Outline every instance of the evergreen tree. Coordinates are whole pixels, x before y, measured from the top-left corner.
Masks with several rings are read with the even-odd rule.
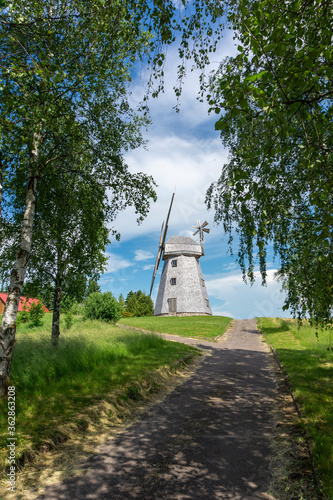
[[[152,316],[154,313],[154,305],[152,300],[150,296],[140,290],[135,292],[131,291],[128,294],[126,298],[126,311],[130,312],[134,316],[139,316],[137,317],[146,316]]]

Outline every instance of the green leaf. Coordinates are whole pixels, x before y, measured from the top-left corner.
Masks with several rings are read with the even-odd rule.
[[[221,119],[216,122],[215,123],[215,129],[216,131],[220,130],[224,130],[227,126],[227,123],[222,119]]]
[[[267,71],[265,70],[257,74],[247,76],[245,79],[245,81],[253,82],[259,80],[263,75],[267,73]]]

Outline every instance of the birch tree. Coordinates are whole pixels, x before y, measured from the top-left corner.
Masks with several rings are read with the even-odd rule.
[[[333,299],[333,144],[332,140],[333,86],[332,18],[333,2],[329,0],[311,2],[299,0],[259,1],[242,0],[232,3],[228,20],[235,31],[238,48],[236,56],[226,59],[212,77],[208,99],[213,110],[220,115],[216,125],[223,142],[230,152],[230,157],[217,182],[212,184],[207,194],[207,205],[215,209],[215,221],[222,222],[231,239],[236,229],[239,235],[238,261],[245,277],[253,281],[255,266],[259,265],[264,283],[266,275],[267,248],[271,243],[280,261],[278,274],[287,293],[284,309],[290,309],[298,318],[311,317],[316,323],[327,324],[332,323]]]
[[[15,341],[15,322],[20,295],[31,253],[33,228],[38,182],[45,182],[56,176],[60,158],[59,147],[80,123],[92,135],[97,132],[103,133],[104,106],[113,113],[107,118],[126,131],[138,130],[140,123],[129,108],[126,97],[126,87],[130,78],[130,70],[136,59],[146,53],[151,36],[149,30],[141,29],[133,20],[135,13],[119,2],[106,5],[100,2],[46,2],[28,1],[24,3],[14,1],[1,12],[1,75],[2,88],[1,111],[2,150],[10,183],[15,178],[21,180],[20,191],[26,190],[20,242],[10,280],[9,292],[0,330],[0,394],[5,396],[10,379],[10,369]],[[121,146],[132,147],[138,143],[130,132],[122,138]],[[54,140],[60,126],[62,133],[57,144]],[[112,177],[112,171],[103,172],[103,177]],[[81,153],[85,146],[84,140],[77,153]],[[107,149],[108,157],[112,149],[112,143]],[[102,148],[101,142],[95,148],[96,153],[98,147]],[[119,155],[119,143],[115,154]]]
[[[34,217],[39,183],[56,176],[56,169],[59,164],[61,143],[77,129],[77,123],[86,128],[92,141],[96,132],[103,134],[103,120],[112,120],[125,131],[121,146],[133,147],[141,142],[133,139],[143,123],[130,110],[126,96],[133,66],[139,58],[153,65],[151,82],[163,77],[164,56],[161,47],[174,41],[176,32],[182,32],[185,25],[180,44],[180,57],[188,57],[191,51],[190,45],[195,46],[195,63],[202,68],[207,60],[207,51],[201,50],[203,44],[208,43],[210,29],[204,17],[209,13],[215,20],[220,10],[214,1],[196,0],[193,14],[187,15],[186,7],[192,2],[180,1],[180,17],[175,15],[177,6],[173,0],[132,0],[125,2],[118,0],[111,2],[74,0],[70,2],[60,0],[28,1],[11,0],[0,13],[0,39],[2,44],[0,53],[1,105],[1,145],[6,181],[10,185],[14,178],[21,180],[21,198],[25,189],[25,204],[20,243],[10,280],[9,294],[0,329],[0,395],[4,395],[9,383],[11,362],[15,341],[15,322],[19,298],[31,253]],[[101,157],[112,157],[110,146],[105,156],[102,150],[107,140],[101,140],[94,150]],[[150,187],[151,180],[130,179],[128,190],[133,185]],[[103,171],[105,163],[96,163],[96,172],[111,179],[112,171]],[[53,141],[60,127],[62,134],[59,144]],[[10,201],[7,196],[7,218],[10,222]],[[105,114],[106,104],[113,109],[111,115]],[[180,81],[184,72],[184,66],[180,65]],[[157,85],[157,90],[151,91],[155,96],[162,86]],[[4,188],[1,207],[7,194]],[[212,44],[209,50],[215,50]]]
[[[49,282],[54,289],[53,314],[51,341],[54,346],[58,345],[60,332],[60,310],[63,293],[76,286],[76,282],[89,277],[96,277],[103,271],[106,263],[105,250],[108,239],[108,231],[105,225],[108,219],[108,207],[104,189],[97,185],[90,182],[89,185],[77,178],[73,178],[64,184],[64,180],[53,188],[52,192],[39,194],[40,211],[37,207],[31,257],[28,269],[29,275],[35,282],[41,278],[44,284]]]

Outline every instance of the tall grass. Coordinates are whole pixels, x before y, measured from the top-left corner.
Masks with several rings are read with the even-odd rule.
[[[149,317],[138,317],[122,318],[118,323],[134,327],[143,329],[154,332],[160,332],[193,338],[212,340],[219,336],[223,335],[231,320],[229,317],[217,316],[207,316],[161,317],[151,316]]]
[[[16,387],[16,415],[17,457],[25,455],[28,450],[36,450],[44,443],[50,440],[56,440],[61,426],[76,419],[76,415],[97,401],[106,399],[116,391],[126,391],[133,382],[143,383],[148,376],[160,367],[172,365],[185,356],[196,352],[193,348],[180,344],[167,342],[156,335],[125,331],[115,326],[98,321],[82,321],[77,319],[73,327],[61,334],[58,348],[51,347],[50,336],[50,326],[51,318],[44,318],[44,326],[32,329],[27,325],[20,325],[17,334],[17,341],[13,357],[11,385]],[[4,465],[6,458],[7,420],[6,403],[2,401],[0,416],[1,461]]]
[[[258,318],[258,327],[264,333],[267,340],[274,348],[288,375],[292,384],[295,395],[305,413],[305,418],[313,449],[313,456],[318,473],[322,482],[325,498],[333,499],[333,370],[332,331],[324,330],[316,332],[316,330],[306,323],[299,329],[296,320],[287,320],[268,318]]]
[[[49,336],[44,333],[29,333],[19,336],[13,361],[12,372],[12,383],[20,393],[32,393],[49,390],[50,386],[55,385],[65,376],[83,373],[87,376],[102,366],[104,372],[113,371],[110,365],[121,360],[145,353],[157,348],[162,349],[165,345],[165,341],[155,335],[148,335],[119,332],[115,327],[100,324],[96,321],[86,322],[80,324],[82,331],[60,336],[59,348],[55,349],[50,343]]]

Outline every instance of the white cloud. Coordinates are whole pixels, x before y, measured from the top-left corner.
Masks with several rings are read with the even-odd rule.
[[[146,135],[148,146],[127,152],[126,159],[131,172],[142,172],[153,176],[158,185],[157,190],[158,201],[152,205],[149,215],[139,227],[136,223],[136,215],[134,209],[130,208],[118,216],[113,226],[121,232],[123,242],[133,237],[160,231],[162,222],[166,217],[172,194],[176,186],[176,194],[170,219],[168,236],[190,229],[197,219],[206,220],[212,225],[214,214],[208,213],[204,201],[207,188],[219,177],[223,163],[227,161],[227,152],[223,147],[218,133],[213,127],[218,116],[208,116],[208,103],[202,103],[197,100],[199,88],[199,71],[190,72],[190,67],[184,83],[179,114],[173,109],[177,103],[173,88],[177,81],[177,67],[180,63],[176,46],[168,50],[164,71],[165,75],[165,89],[157,99],[150,99],[149,104],[152,121]],[[207,68],[207,72],[217,67],[220,61],[235,50],[232,33],[228,32],[221,44],[219,51],[214,54],[211,66]],[[144,76],[141,80],[137,79],[132,89],[132,103],[138,105],[144,96]]]
[[[212,314],[215,316],[222,316],[234,318],[234,316],[232,312],[224,310],[221,310],[217,308],[212,307]]]
[[[198,98],[200,94],[200,71],[192,68],[193,61],[185,61],[186,74],[182,86],[182,93],[178,103],[173,87],[178,87],[177,78],[178,67],[182,61],[179,59],[177,42],[167,50],[164,68],[164,90],[160,94],[157,99],[151,99],[148,103],[150,109],[153,122],[153,128],[162,129],[171,123],[175,124],[175,106],[180,103],[180,111],[178,115],[178,121],[184,125],[183,134],[192,128],[208,121],[209,117],[207,113],[208,108],[208,104],[199,102]],[[230,56],[236,54],[237,50],[232,31],[227,31],[215,54],[211,54],[211,63],[205,69],[206,78],[209,78],[209,74],[218,68],[221,62],[226,56]],[[149,76],[149,72],[141,70],[140,79],[136,80],[132,88],[132,104],[137,105],[142,101]]]
[[[133,265],[133,263],[126,259],[121,256],[114,253],[107,252],[108,262],[108,266],[106,272],[107,273],[113,273],[123,269],[125,269]]]
[[[134,251],[135,255],[134,260],[137,261],[143,261],[151,259],[155,257],[153,253],[149,251],[145,250],[136,250]]]
[[[127,161],[131,166],[131,170],[137,172],[142,171],[153,176],[158,185],[156,190],[158,198],[157,202],[151,207],[151,211],[140,227],[136,223],[136,215],[134,209],[130,208],[118,216],[115,222],[115,227],[121,232],[123,241],[141,235],[154,232],[160,233],[162,222],[166,219],[172,195],[176,187],[176,192],[169,222],[168,236],[190,230],[191,225],[195,225],[197,219],[206,220],[212,225],[213,219],[213,213],[208,212],[204,202],[207,188],[219,177],[222,165],[226,159],[226,155],[219,138],[201,139],[185,139],[172,135],[165,137],[152,137],[149,146],[149,151],[142,149],[128,153]]]
[[[274,278],[275,269],[267,270],[267,286],[261,286],[260,272],[255,273],[256,277],[256,281],[252,286],[243,282],[241,274],[235,274],[211,276],[206,276],[205,281],[209,297],[217,299],[223,303],[223,310],[228,310],[231,316],[239,319],[246,318],[251,318],[263,316],[279,316],[288,317],[289,313],[282,310],[285,296],[284,292],[281,292],[281,286]]]
[[[239,269],[239,265],[237,263],[233,262],[230,263],[226,264],[225,263],[222,267],[224,272],[225,271],[226,272],[234,270]]]
[[[154,269],[154,264],[150,264],[152,265],[147,265],[143,266],[143,271],[150,270]]]

